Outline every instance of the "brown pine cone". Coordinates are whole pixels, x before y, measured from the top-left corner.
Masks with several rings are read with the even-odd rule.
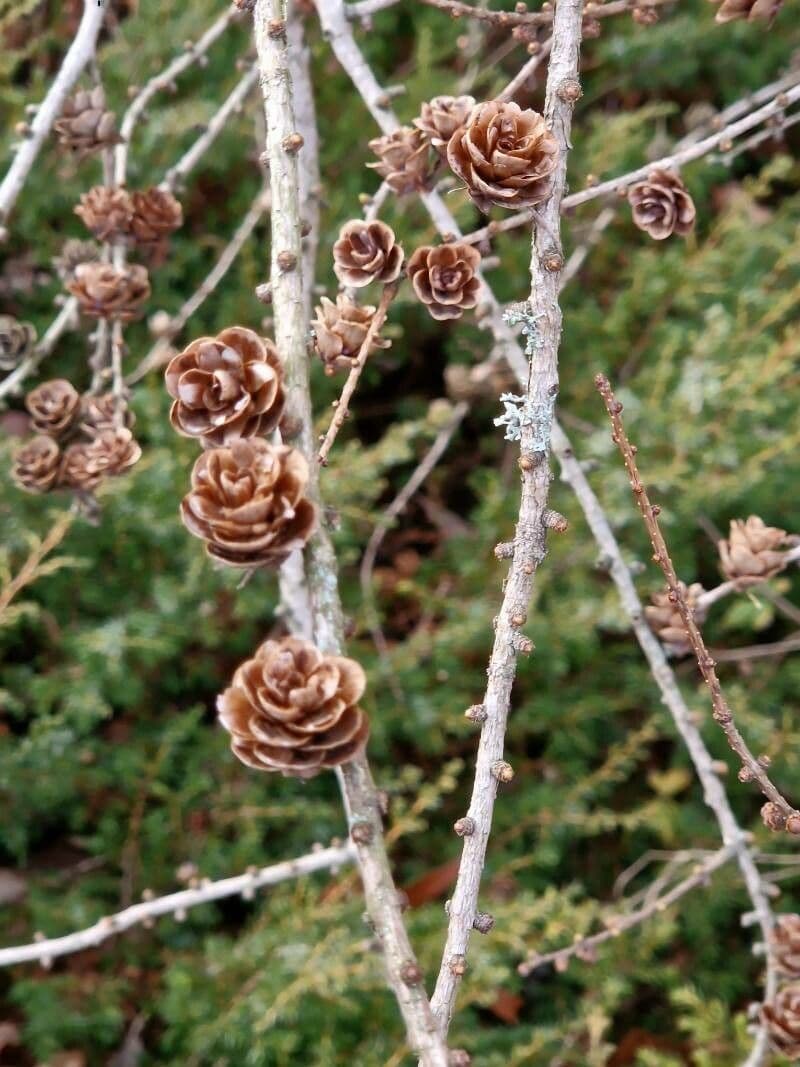
[[[141,456],[141,449],[128,428],[106,428],[98,431],[91,441],[71,445],[65,450],[60,484],[73,489],[87,492],[95,489],[106,477],[120,474],[136,463]]]
[[[451,168],[465,183],[470,196],[480,210],[487,212],[492,204],[510,208],[532,207],[546,200],[550,193],[559,154],[557,141],[540,114],[530,109],[523,110],[514,102],[491,101],[476,106],[464,126],[454,133],[447,145],[447,158]]]
[[[77,267],[84,263],[98,262],[101,257],[101,247],[93,241],[89,240],[69,239],[64,244],[59,255],[52,260],[53,267],[64,285],[71,280]]]
[[[684,237],[694,228],[696,210],[691,197],[679,176],[675,173],[656,168],[650,172],[647,179],[630,187],[628,197],[635,225],[656,240],[664,240],[674,233]]]
[[[30,353],[36,341],[36,330],[30,323],[22,322],[11,316],[5,315],[0,315],[0,371],[11,371]]]
[[[283,373],[277,350],[272,342],[243,327],[232,327],[221,332],[216,338],[204,337],[194,341],[168,364],[165,374],[167,390],[174,399],[170,414],[172,425],[181,435],[199,438],[204,447],[227,444],[237,438],[246,438],[270,433],[278,424],[284,408]]]
[[[762,1009],[762,1022],[766,1028],[772,1048],[792,1062],[800,1060],[800,984],[794,983],[781,988],[771,1002],[764,1005]]]
[[[670,599],[671,595],[668,588],[652,595],[650,605],[645,606],[644,613],[650,628],[663,645],[667,654],[676,657],[687,655],[691,648],[686,629],[676,603]],[[693,615],[695,622],[700,626],[705,619],[708,609],[698,608],[697,601],[704,591],[702,584],[694,583],[688,587],[681,581],[680,586]]]
[[[209,556],[231,566],[247,568],[265,566],[277,568],[294,549],[302,548],[313,532],[316,519],[314,505],[304,496],[309,476],[308,464],[300,452],[284,446],[272,446],[260,437],[249,440],[234,440],[229,447],[212,448],[203,453],[196,462],[191,475],[191,491],[182,499],[181,510],[183,522],[192,534],[205,540]]]
[[[776,924],[770,936],[770,949],[777,968],[783,977],[789,979],[800,979],[800,915],[794,914],[785,914],[777,917]]]
[[[232,735],[231,748],[235,755],[248,766],[258,770],[279,771],[285,776],[311,778],[325,768],[332,768],[350,761],[366,744],[369,726],[366,714],[357,704],[367,686],[364,671],[356,661],[345,657],[324,655],[312,644],[294,636],[263,643],[253,656],[238,668],[229,687],[218,697],[217,706],[221,725]]]
[[[81,90],[66,100],[60,117],[53,125],[61,145],[78,154],[82,157],[120,142],[116,130],[116,119],[114,113],[106,109],[103,89],[99,86],[89,91]]]
[[[440,155],[445,156],[447,144],[454,133],[465,124],[476,103],[474,96],[464,95],[456,97],[444,95],[435,97],[422,105],[419,117],[413,120],[414,124],[427,138]]]
[[[25,404],[30,414],[33,427],[39,432],[53,437],[57,437],[70,429],[80,415],[81,397],[70,382],[64,379],[54,379],[43,383],[26,395]]]
[[[118,398],[112,393],[97,395],[88,395],[82,398],[81,415],[81,426],[92,435],[92,431],[114,429],[117,425],[116,413],[119,402]],[[126,405],[122,417],[122,423],[129,429],[135,424],[135,416]]]
[[[131,236],[138,245],[144,247],[158,246],[168,235],[180,227],[183,221],[182,207],[179,201],[168,191],[153,187],[146,190],[134,191],[131,196],[133,214],[130,228]]]
[[[718,546],[721,562],[721,569],[726,579],[736,582],[738,588],[743,589],[763,582],[782,571],[786,565],[785,551],[779,551],[780,546],[786,546],[790,539],[783,529],[766,526],[761,518],[753,515],[746,520],[731,520],[728,540],[720,540]]]
[[[312,322],[315,349],[325,367],[325,372],[330,375],[339,370],[350,370],[353,361],[358,355],[376,310],[372,305],[357,305],[344,294],[340,292],[335,303],[323,296],[315,312],[316,317]],[[375,336],[369,350],[388,347],[389,343]]]
[[[18,486],[28,492],[37,493],[44,493],[53,487],[59,475],[61,464],[61,451],[56,441],[47,436],[36,436],[24,445],[16,453],[13,460],[12,475]]]
[[[84,314],[98,318],[120,319],[126,322],[136,318],[150,294],[150,285],[146,268],[140,265],[131,265],[121,271],[106,263],[84,263],[76,267],[71,280],[65,286],[77,299]]]
[[[375,170],[394,192],[400,195],[408,193],[422,191],[429,188],[434,172],[430,154],[430,145],[425,135],[418,128],[403,126],[391,133],[369,140],[369,147],[378,158],[378,162],[368,163],[368,167]]]
[[[453,242],[434,247],[424,246],[415,250],[408,262],[406,269],[416,295],[427,307],[432,317],[437,320],[455,319],[461,317],[463,311],[476,307],[480,283],[475,273],[480,267],[481,255],[475,247],[464,242]]]
[[[368,222],[354,219],[343,226],[333,247],[334,271],[343,284],[352,287],[362,287],[376,280],[386,285],[396,280],[401,272],[404,254],[391,228],[379,220]]]
[[[133,212],[132,198],[125,189],[100,185],[93,187],[81,196],[79,204],[73,211],[79,216],[91,233],[100,240],[106,240],[127,235],[130,228]]]
[[[730,21],[745,19],[749,21],[762,20],[772,21],[776,17],[783,5],[783,0],[723,0],[714,18],[717,23],[726,23]],[[712,2],[719,2],[719,0],[712,0]]]

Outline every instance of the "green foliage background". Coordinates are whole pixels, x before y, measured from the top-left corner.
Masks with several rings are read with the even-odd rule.
[[[214,695],[275,622],[275,580],[262,575],[237,592],[236,577],[214,570],[176,516],[195,449],[169,428],[167,398],[157,373],[137,387],[133,401],[145,459],[104,494],[102,523],[74,525],[48,573],[26,591],[0,629],[0,865],[23,873],[28,893],[2,910],[4,944],[72,930],[141,896],[177,888],[177,867],[189,860],[211,879],[300,853],[344,832],[333,776],[306,784],[255,775],[235,763],[214,720]],[[738,920],[748,904],[732,867],[675,909],[602,949],[597,962],[519,978],[515,967],[528,950],[560,946],[612,904],[615,877],[647,849],[716,848],[718,833],[624,619],[575,500],[557,480],[552,503],[571,520],[539,573],[527,628],[537,652],[521,663],[507,745],[517,776],[499,800],[482,901],[498,918],[490,937],[475,938],[452,1037],[483,1066],[731,1067],[747,1049],[746,1009],[759,993],[760,965]],[[681,576],[713,586],[719,579],[711,531],[752,512],[800,532],[797,390],[800,365],[800,140],[793,130],[724,166],[709,159],[684,170],[700,216],[695,236],[656,244],[634,229],[624,205],[565,298],[561,413],[647,595],[659,583],[591,382],[599,369],[618,381],[647,480],[654,487]],[[510,534],[518,503],[513,450],[493,427],[494,400],[478,403],[422,495],[388,537],[379,561],[378,599],[403,700],[393,697],[371,644],[356,574],[360,554],[376,520],[437,430],[446,364],[481,359],[488,340],[469,322],[438,325],[404,292],[391,317],[392,348],[371,361],[347,436],[338,445],[324,484],[341,517],[336,538],[354,654],[370,668],[371,756],[381,788],[388,793],[397,881],[426,897],[432,873],[459,854],[451,824],[466,808],[476,739],[461,712],[480,697],[504,571],[491,549]],[[344,872],[277,888],[253,901],[224,901],[57,963],[50,973],[28,966],[0,973],[0,1017],[20,1025],[22,1046],[0,1053],[3,1063],[56,1063],[59,1051],[79,1050],[89,1067],[108,1063],[135,1017],[145,1019],[143,1064],[256,1067],[411,1064],[353,877]],[[779,75],[800,45],[797,0],[773,24],[716,26],[707,0],[680,0],[654,28],[615,18],[584,48],[585,92],[577,110],[570,184],[612,175],[658,155],[686,130],[686,108],[699,100],[720,107]],[[460,88],[491,97],[527,57],[499,36],[407,1],[377,17],[362,42],[383,83],[408,86],[395,105],[405,121],[433,94]],[[183,195],[186,222],[154,280],[153,308],[173,311],[195,289],[258,190],[256,102],[251,100],[193,174]],[[98,175],[98,164],[68,162],[49,146],[21,196],[4,252],[2,309],[47,327],[59,285],[48,264],[67,236],[83,236],[72,206]],[[333,291],[328,249],[341,222],[359,212],[358,195],[378,184],[365,164],[373,125],[310,19],[321,133],[324,210],[319,282]],[[157,182],[233,84],[249,42],[244,24],[216,44],[207,67],[181,77],[176,94],[157,98],[132,147],[131,185]],[[795,797],[800,792],[799,659],[788,656],[723,667],[730,699],[753,749],[773,755],[777,777]],[[140,84],[222,9],[218,0],[179,4],[144,0],[103,45],[100,62],[111,104],[122,111],[129,84]],[[22,4],[28,20],[3,51],[0,111],[9,130],[53,76],[78,4]],[[182,336],[183,341],[237,322],[257,327],[264,313],[252,291],[268,270],[268,230],[264,224]],[[13,574],[65,501],[23,497],[2,473],[0,569]],[[794,628],[767,600],[745,596],[716,606],[706,628],[712,647],[776,641]],[[407,914],[430,984],[444,931],[443,889]],[[495,243],[502,265],[490,275],[503,300],[526,292],[527,235],[518,231]],[[391,202],[385,215],[409,251],[434,235],[414,199]],[[85,329],[65,338],[43,371],[87,384]],[[737,782],[733,765],[728,775],[735,810],[765,850],[792,850],[759,827],[759,796]],[[691,666],[679,665],[680,678],[714,753],[731,764]],[[600,210],[592,203],[566,221],[568,250]],[[313,388],[321,421],[337,388],[316,369]],[[152,343],[145,322],[127,331],[132,365]],[[465,228],[480,222],[460,193],[449,198]],[[798,602],[800,581],[787,574],[773,588]],[[18,6],[0,9],[1,31],[17,26]],[[776,906],[796,907],[790,880]],[[12,443],[5,431],[0,442],[5,473]]]

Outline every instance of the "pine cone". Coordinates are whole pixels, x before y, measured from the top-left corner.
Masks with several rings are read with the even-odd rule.
[[[345,294],[339,293],[335,304],[326,297],[322,297],[312,324],[315,350],[324,364],[326,373],[331,374],[338,370],[351,369],[353,359],[357,357],[376,310],[375,306],[355,304]],[[373,339],[370,350],[389,347],[389,343],[378,336]]]
[[[466,123],[476,103],[474,97],[466,95],[456,97],[444,95],[435,97],[429,102],[423,103],[419,117],[413,120],[415,125],[427,138],[440,155],[445,156],[447,144],[455,132]]]
[[[375,170],[394,192],[400,195],[424,190],[429,188],[434,172],[430,156],[430,145],[422,131],[413,127],[401,127],[391,133],[372,139],[369,143],[369,147],[378,158],[379,162],[367,163],[368,167]]]
[[[800,979],[800,915],[794,914],[785,914],[778,917],[770,938],[770,947],[774,961],[781,975],[788,979]]]
[[[236,671],[231,684],[217,699],[220,723],[232,735],[231,750],[246,765],[258,770],[279,771],[285,776],[311,778],[324,768],[336,767],[351,760],[366,744],[369,726],[366,714],[357,704],[367,686],[364,671],[358,663],[349,658],[323,655],[313,644],[294,637],[286,637],[278,641],[267,641]]]
[[[99,86],[89,91],[81,90],[66,100],[60,117],[54,124],[54,129],[62,146],[77,153],[82,157],[118,143],[120,139],[116,132],[116,119],[114,113],[106,109],[103,89]]]
[[[205,540],[209,555],[231,566],[245,568],[280,565],[292,551],[303,546],[311,535],[315,522],[315,508],[304,495],[309,475],[308,464],[300,452],[284,446],[272,446],[259,437],[249,440],[234,440],[230,447],[211,448],[198,458],[191,475],[191,490],[183,499],[181,509],[183,522],[192,534]]]
[[[87,395],[82,399],[81,416],[81,425],[91,436],[94,431],[113,429],[117,426],[116,414],[119,403],[118,398],[112,393],[97,395]],[[135,416],[126,405],[122,417],[123,425],[130,429],[135,424]]]
[[[127,235],[130,228],[133,212],[132,198],[125,189],[105,186],[94,186],[81,196],[79,204],[74,210],[92,234],[100,240],[109,240],[113,238]]]
[[[652,631],[660,640],[668,654],[675,657],[687,655],[691,648],[686,629],[676,603],[670,599],[671,595],[668,588],[651,596],[652,604],[645,607],[645,616]],[[679,584],[693,615],[695,621],[699,626],[705,619],[708,609],[698,609],[697,602],[704,590],[701,584],[694,583],[688,587],[681,581]]]
[[[13,460],[12,475],[16,483],[26,491],[34,493],[44,493],[53,487],[59,475],[61,463],[61,451],[56,441],[47,436],[36,436],[16,452]]]
[[[749,21],[760,20],[772,21],[776,17],[783,5],[783,0],[723,0],[714,18],[717,23],[725,23],[736,20],[745,19]],[[719,0],[712,0],[712,2],[719,2]]]
[[[171,233],[180,227],[183,221],[182,207],[179,201],[168,191],[153,187],[149,189],[134,192],[131,197],[133,213],[130,229],[132,237],[139,246],[150,247],[157,246]]]
[[[84,263],[76,267],[72,278],[65,286],[78,300],[84,314],[98,318],[120,319],[126,322],[136,318],[142,305],[150,295],[150,285],[146,268],[140,265],[131,265],[121,272],[106,263]]]
[[[685,237],[694,227],[696,211],[692,198],[678,175],[661,169],[653,169],[647,179],[630,187],[628,195],[635,225],[656,240],[664,240],[674,233]]]
[[[510,208],[529,207],[543,202],[550,194],[559,153],[557,141],[540,114],[533,110],[523,110],[514,102],[491,101],[475,107],[464,126],[454,133],[447,146],[447,158],[451,168],[466,184],[468,193],[480,210],[487,212],[492,204]]]
[[[0,315],[0,371],[11,371],[30,353],[36,341],[36,329],[29,323],[21,322],[12,316]]]
[[[84,263],[98,262],[101,257],[101,247],[93,241],[89,240],[69,239],[63,246],[59,255],[52,260],[52,264],[63,284],[67,284],[72,278],[77,267]]]
[[[736,582],[738,588],[743,589],[763,582],[782,571],[786,565],[785,552],[777,549],[790,541],[785,530],[766,526],[761,518],[753,515],[745,521],[731,520],[728,540],[721,540],[718,545],[721,561],[721,569],[726,579]]]
[[[404,254],[391,228],[379,220],[368,222],[354,219],[343,226],[333,247],[334,271],[343,284],[352,287],[362,287],[376,280],[386,285],[396,280],[401,272]]]
[[[410,258],[406,269],[416,295],[427,307],[432,317],[437,320],[455,319],[461,317],[463,310],[475,308],[481,281],[475,276],[482,258],[475,246],[462,242],[453,242],[434,247],[426,246],[417,249]]]
[[[91,441],[70,445],[65,451],[60,484],[79,491],[93,491],[106,477],[120,474],[136,463],[141,455],[141,449],[128,428],[109,428],[98,431]]]
[[[80,414],[81,398],[70,382],[64,379],[54,379],[43,383],[29,393],[25,399],[25,404],[30,414],[33,427],[39,432],[56,438],[71,428]]]
[[[236,438],[247,438],[271,432],[277,426],[283,411],[284,402],[282,366],[275,346],[248,328],[233,327],[223,331],[215,338],[204,337],[194,341],[167,365],[165,377],[168,392],[174,399],[170,414],[172,425],[181,435],[200,438],[205,447],[227,444]]]
[[[800,984],[795,983],[786,986],[779,990],[772,1002],[765,1004],[762,1009],[762,1021],[766,1028],[772,1048],[792,1062],[800,1060]]]

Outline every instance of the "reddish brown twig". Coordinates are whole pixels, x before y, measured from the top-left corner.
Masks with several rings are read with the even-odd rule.
[[[327,465],[327,458],[340,429],[348,415],[350,401],[354,393],[376,337],[386,318],[389,307],[397,292],[399,282],[394,282],[384,287],[378,307],[374,315],[341,393],[339,400],[335,402],[336,412],[320,446],[318,460],[322,466]]]
[[[754,780],[774,807],[769,809],[770,829],[785,828],[794,833],[800,833],[800,814],[784,797],[770,779],[763,765],[751,752],[735,723],[715,669],[715,662],[709,653],[685,596],[658,522],[659,506],[651,504],[636,463],[636,450],[627,437],[621,414],[624,406],[616,399],[607,377],[597,374],[595,384],[605,403],[613,428],[612,439],[617,445],[622,455],[636,501],[643,518],[654,552],[653,559],[661,568],[669,589],[669,598],[678,608],[702,675],[709,688],[714,718],[721,726],[731,748],[741,760],[740,781]]]

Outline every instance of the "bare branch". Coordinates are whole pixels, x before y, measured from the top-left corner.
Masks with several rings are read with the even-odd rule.
[[[0,223],[7,221],[41,148],[61,110],[66,99],[82,72],[94,57],[97,40],[103,21],[105,8],[95,0],[84,0],[84,12],[75,37],[46,96],[39,106],[30,127],[30,131],[21,142],[14,159],[0,187]]]
[[[16,395],[21,389],[23,382],[37,370],[41,362],[53,351],[62,335],[69,330],[78,327],[78,304],[74,296],[65,300],[58,314],[44,335],[28,356],[4,379],[0,383],[0,402],[6,397]]]
[[[635,450],[628,440],[621,415],[622,404],[617,401],[607,379],[598,374],[594,382],[604,401],[613,426],[612,438],[617,445],[623,458],[637,504],[642,515],[654,552],[653,558],[664,574],[669,590],[670,599],[678,609],[703,677],[708,686],[713,709],[713,717],[723,730],[731,748],[739,757],[746,775],[745,780],[755,780],[763,793],[800,832],[800,814],[783,796],[770,779],[763,765],[751,752],[736,725],[715,670],[714,660],[709,654],[676,572],[658,522],[659,507],[652,505],[639,473],[635,457]]]
[[[156,918],[171,915],[182,920],[188,910],[203,904],[233,896],[242,896],[248,899],[259,889],[312,873],[342,866],[354,861],[354,847],[349,843],[313,851],[303,856],[259,869],[253,868],[244,874],[202,884],[198,887],[143,901],[115,914],[104,917],[90,927],[54,939],[40,939],[31,944],[0,949],[0,967],[36,961],[48,966],[54,958],[97,946],[110,938],[135,926],[149,923]]]
[[[720,849],[709,858],[697,864],[693,873],[661,895],[656,896],[643,906],[625,913],[606,916],[602,920],[607,929],[595,934],[578,938],[565,947],[542,954],[532,953],[518,967],[519,974],[526,976],[536,968],[552,964],[558,969],[563,969],[572,957],[591,960],[595,949],[604,943],[619,936],[665,910],[695,888],[708,885],[711,874],[730,861],[735,856],[736,850],[732,845]]]

